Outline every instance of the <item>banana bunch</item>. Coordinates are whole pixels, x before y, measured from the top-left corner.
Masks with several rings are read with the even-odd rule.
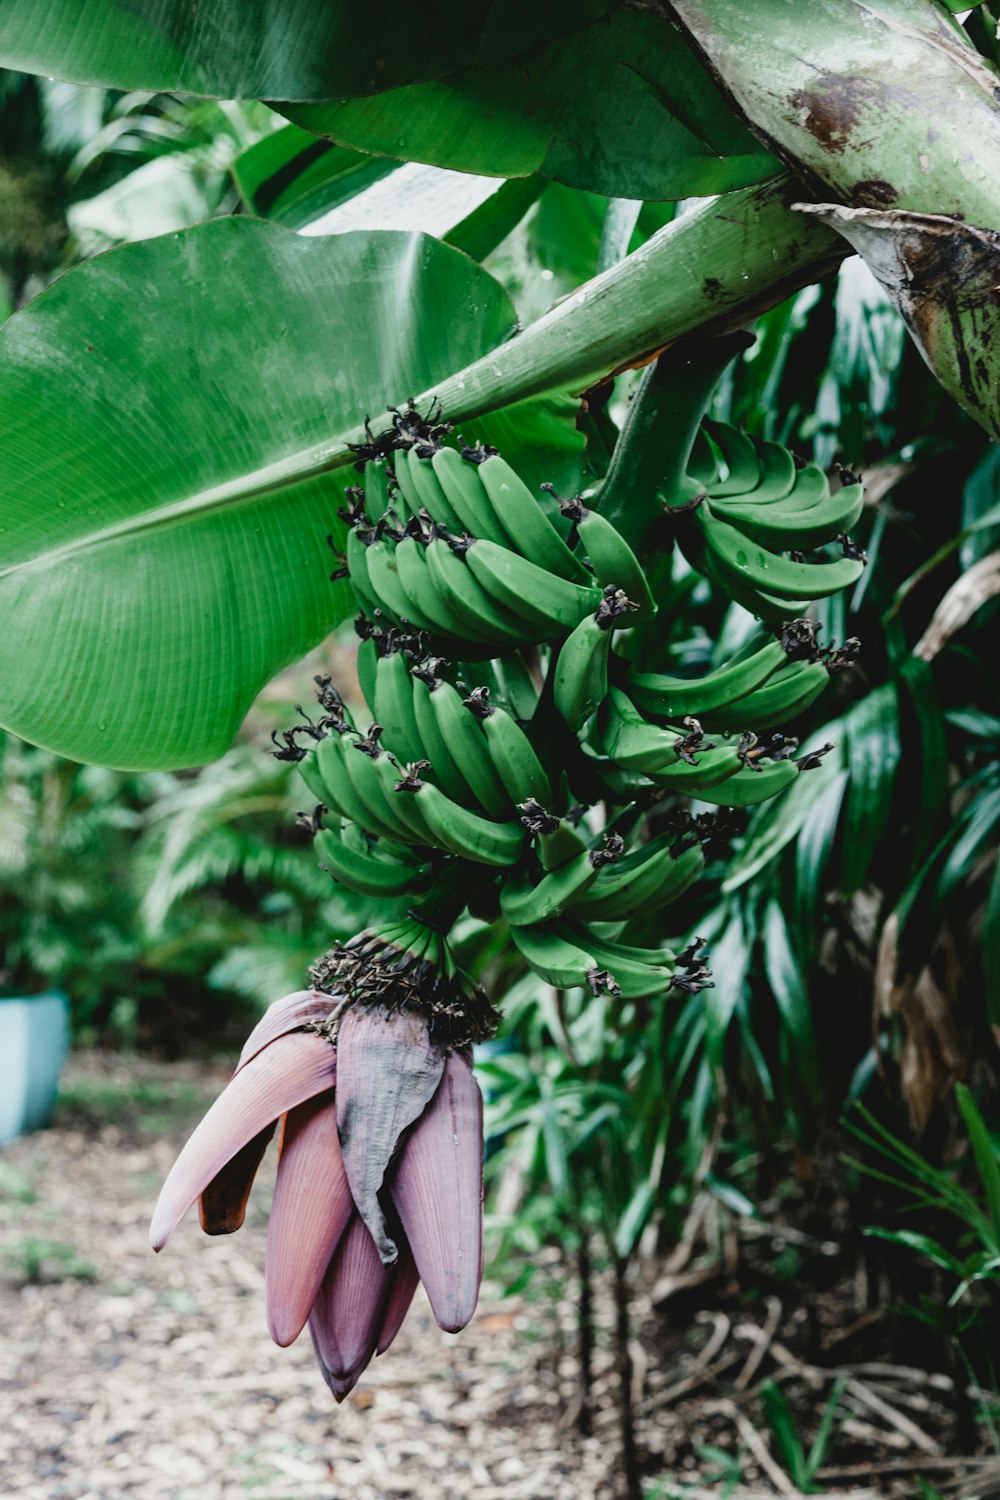
[[[831,496],[825,477],[775,444],[757,444],[724,424],[702,422],[687,462],[683,510],[668,502],[663,512],[688,560],[772,626],[717,669],[694,680],[656,670],[656,633],[669,602],[661,556],[645,568],[620,530],[583,499],[542,501],[493,449],[447,447],[448,428],[411,407],[396,413],[395,433],[358,451],[364,486],[347,490],[344,569],[360,605],[358,673],[366,710],[355,719],[326,678],[317,679],[322,716],[287,731],[278,755],[296,761],[317,806],[304,821],[332,878],[364,896],[418,900],[420,935],[446,929],[466,906],[490,920],[504,918],[520,956],[546,982],[630,1000],[676,987],[696,991],[711,982],[698,945],[683,954],[630,942],[629,922],[657,916],[691,886],[727,814],[702,814],[648,837],[645,814],[665,798],[690,797],[720,809],[748,807],[779,793],[816,759],[795,760],[795,741],[770,731],[809,707],[850,653],[819,650],[813,625],[794,616],[802,604],[854,581],[860,561],[800,561],[800,553],[839,538],[861,511],[860,485],[851,484]],[[448,953],[427,936],[427,953],[411,961],[448,967]],[[408,930],[399,943],[412,956],[418,939]]]
[[[375,690],[393,727],[390,740],[383,744],[385,726],[374,721],[363,735],[328,682],[321,683],[321,701],[328,712],[316,727],[316,750],[299,764],[308,788],[335,822],[318,824],[315,833],[328,868],[343,883],[364,894],[402,894],[431,879],[431,851],[442,851],[476,863],[503,868],[518,861],[526,836],[496,764],[510,772],[510,750],[493,761],[486,735],[452,685],[409,669],[398,646],[378,659]],[[510,719],[514,736],[524,740],[526,775],[538,778],[527,738]],[[427,745],[437,757],[433,781],[429,755],[404,756]],[[388,747],[393,737],[400,753]]]
[[[446,647],[461,641],[464,655],[497,653],[566,635],[598,604],[602,592],[594,572],[568,544],[525,485],[500,456],[486,450],[466,450],[466,457],[445,446],[422,458],[416,444],[398,455],[390,479],[381,463],[368,461],[364,493],[353,492],[346,552],[347,574],[368,619],[410,631],[423,631]]]
[[[847,537],[863,510],[862,485],[848,482],[832,495],[824,472],[814,464],[800,465],[788,449],[774,442],[756,442],[727,423],[703,422],[687,465],[689,489],[681,510],[691,509],[677,531],[678,542],[689,562],[745,607],[762,618],[777,621],[801,610],[803,603],[822,598],[851,586],[860,575],[865,561]],[[836,542],[841,544],[842,556],[809,561],[804,554]]]

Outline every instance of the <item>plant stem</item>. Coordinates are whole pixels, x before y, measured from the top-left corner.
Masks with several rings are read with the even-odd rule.
[[[842,203],[879,210],[904,210],[958,216],[980,227],[1000,230],[1000,182],[995,167],[1000,149],[1000,114],[995,101],[996,76],[943,6],[928,0],[819,0],[805,9],[782,0],[754,0],[754,5],[735,5],[732,0],[671,0],[669,6],[732,101],[768,147]]]
[[[635,1432],[632,1396],[633,1367],[630,1349],[630,1331],[629,1298],[627,1282],[628,1259],[615,1254],[614,1259],[614,1295],[616,1326],[616,1352],[619,1376],[619,1405],[623,1471],[627,1500],[643,1500]]]
[[[599,510],[614,524],[641,558],[646,554],[663,513],[664,500],[681,498],[690,452],[699,425],[716,384],[727,364],[753,340],[743,333],[717,339],[692,338],[671,349],[647,369],[634,396],[600,494]]]
[[[730,192],[680,216],[622,261],[585,284],[515,338],[417,398],[421,407],[438,398],[449,420],[464,420],[528,396],[559,389],[579,394],[611,374],[649,361],[659,351],[692,331],[721,334],[740,327],[793,292],[833,271],[848,252],[842,240],[811,217],[790,211],[788,204],[804,196],[805,188],[789,176],[781,176],[762,185]]]
[[[576,1425],[580,1435],[586,1436],[590,1435],[592,1424],[591,1393],[593,1377],[594,1330],[593,1313],[593,1274],[590,1241],[586,1227],[581,1221],[579,1229],[580,1236],[577,1257],[579,1286],[578,1321],[578,1356],[580,1391],[580,1402]]]
[[[1000,151],[1000,110],[997,106],[996,75],[945,7],[930,0],[817,0],[807,8],[773,0],[738,6],[731,0],[671,0],[671,9],[754,132],[828,201],[803,205],[839,231],[864,258],[902,316],[923,358],[944,387],[996,440],[1000,435],[996,347],[1000,319],[995,291],[1000,274],[1000,180],[994,167]]]
[[[491,867],[481,867],[477,870],[464,860],[450,868],[446,866],[438,876],[430,893],[421,901],[413,905],[408,911],[420,922],[446,935],[467,906],[497,875]]]

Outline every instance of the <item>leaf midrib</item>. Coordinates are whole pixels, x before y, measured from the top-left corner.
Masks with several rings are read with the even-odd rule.
[[[348,444],[365,440],[362,428],[351,429],[349,437],[319,444],[190,496],[139,513],[0,568],[0,578],[54,564],[80,553],[138,533],[145,533],[179,522],[208,515],[217,510],[230,509],[343,466],[355,457]]]

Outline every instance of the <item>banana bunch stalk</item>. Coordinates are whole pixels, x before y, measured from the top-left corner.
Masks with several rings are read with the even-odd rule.
[[[332,950],[313,970],[313,988],[275,1003],[248,1040],[234,1078],[193,1134],[166,1181],[152,1224],[158,1250],[196,1198],[208,1233],[230,1232],[241,1225],[251,1182],[278,1120],[282,1125],[267,1261],[267,1314],[274,1339],[289,1344],[308,1322],[323,1376],[339,1401],[398,1330],[420,1279],[442,1328],[462,1328],[475,1308],[482,1267],[482,1116],[469,1050],[498,1020],[481,990],[457,967],[447,935],[463,911],[507,923],[515,952],[545,982],[629,1003],[712,984],[700,941],[680,951],[634,939],[687,891],[728,831],[731,812],[773,797],[817,761],[782,731],[850,660],[855,646],[821,651],[804,604],[853,583],[863,562],[845,536],[861,509],[860,487],[852,481],[832,494],[824,476],[780,447],[700,419],[712,387],[709,366],[689,389],[648,376],[596,502],[533,492],[494,449],[454,447],[439,414],[397,409],[393,433],[357,451],[364,484],[347,490],[344,568],[357,600],[362,710],[353,715],[327,677],[316,678],[319,710],[276,738],[276,755],[296,763],[316,806],[301,818],[329,875],[352,892],[396,903],[384,925]],[[692,565],[765,622],[748,646],[701,677],[675,676],[664,659],[671,602],[670,549],[675,542]],[[665,454],[657,454],[656,433],[684,434]],[[716,809],[686,813],[683,797]],[[836,544],[841,558],[813,555]]]

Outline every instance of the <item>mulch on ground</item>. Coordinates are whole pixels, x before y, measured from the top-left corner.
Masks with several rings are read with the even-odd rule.
[[[350,1397],[337,1408],[317,1372],[307,1334],[286,1351],[270,1344],[263,1317],[263,1258],[273,1162],[264,1164],[243,1231],[224,1240],[205,1237],[191,1214],[160,1257],[147,1246],[148,1218],[158,1187],[187,1131],[229,1075],[224,1065],[124,1060],[104,1053],[74,1056],[54,1126],[0,1150],[0,1494],[20,1500],[378,1500],[395,1495],[480,1500],[612,1500],[621,1493],[611,1307],[605,1286],[599,1286],[592,1434],[578,1434],[573,1286],[550,1299],[504,1298],[502,1285],[486,1280],[475,1321],[459,1336],[439,1332],[421,1292],[391,1352],[374,1362]],[[794,1403],[821,1408],[838,1374],[843,1381],[846,1441],[816,1478],[829,1495],[916,1496],[920,1477],[949,1497],[979,1495],[1000,1478],[997,1460],[960,1461],[948,1451],[951,1414],[947,1378],[887,1365],[810,1367],[795,1351],[794,1316],[772,1297],[747,1317],[713,1306],[695,1307],[685,1328],[654,1315],[650,1289],[637,1288],[634,1391],[649,1497],[728,1495],[734,1500],[799,1493],[773,1455],[759,1412],[760,1383],[774,1378]],[[728,1478],[719,1457],[705,1457],[706,1445],[733,1456]]]

